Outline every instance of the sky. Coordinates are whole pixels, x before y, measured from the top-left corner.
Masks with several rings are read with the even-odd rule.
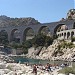
[[[75,0],[0,0],[0,15],[5,15],[12,18],[29,17],[35,18],[37,20],[42,23],[46,23],[58,21],[62,18],[66,18],[66,17],[68,10],[75,8],[74,7],[74,2]]]

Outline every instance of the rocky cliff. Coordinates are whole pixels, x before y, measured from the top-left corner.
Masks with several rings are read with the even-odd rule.
[[[27,57],[37,59],[41,59],[46,60],[44,59],[55,60],[62,60],[69,61],[67,60],[73,61],[75,58],[75,48],[73,44],[73,47],[69,48],[70,47],[66,47],[62,48],[62,46],[59,51],[58,46],[62,43],[60,41],[56,40],[55,40],[52,45],[51,44],[48,48],[44,47],[42,48],[40,53],[37,55],[36,54],[37,50],[38,52],[38,48],[35,50],[34,48],[30,48],[29,51],[31,53],[27,54]],[[31,52],[31,50],[32,50],[32,51]]]

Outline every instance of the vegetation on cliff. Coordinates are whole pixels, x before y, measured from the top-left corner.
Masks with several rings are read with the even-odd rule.
[[[43,48],[43,46],[47,47],[52,44],[53,40],[53,38],[52,37],[41,34],[36,35],[33,39],[28,40],[24,42],[23,42],[22,46],[23,44],[23,48],[29,49],[27,48],[34,47],[36,50],[37,47],[42,46]]]
[[[27,53],[29,48],[32,47],[36,48],[40,46],[45,47],[43,46],[47,47],[52,44],[53,40],[53,38],[52,37],[41,34],[36,35],[33,39],[31,39],[25,41],[21,44],[19,44],[14,42],[10,45],[14,48],[17,49],[18,48],[22,48],[24,51],[24,53]]]
[[[73,67],[66,67],[60,70],[59,69],[59,73],[63,73],[64,74],[69,75],[69,73],[75,74],[75,65],[71,66]]]
[[[71,40],[73,43],[75,41],[75,37],[72,37]]]
[[[61,40],[57,47],[54,51],[53,56],[55,56],[55,57],[59,54],[61,57],[64,53],[63,49],[64,51],[64,48],[69,48],[70,49],[74,47],[75,47],[75,44],[74,46],[73,42],[69,42],[62,40]]]

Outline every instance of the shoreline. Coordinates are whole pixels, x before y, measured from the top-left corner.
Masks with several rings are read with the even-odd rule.
[[[33,59],[20,56],[14,57],[14,56],[10,58],[13,58],[15,63],[19,63],[24,64],[26,63],[31,64],[43,64],[44,65],[48,63],[55,65],[58,64],[59,65],[64,63],[71,64],[75,64],[75,62],[73,61],[60,60],[52,60],[44,59],[46,60],[38,59]]]
[[[51,58],[52,59],[47,58],[49,59],[45,59],[33,58],[28,57],[25,55],[7,55],[10,57],[21,57],[30,59],[39,60],[43,60],[56,61],[63,61],[67,62],[72,61],[70,62],[75,62],[75,58],[62,59],[56,58],[58,57],[53,57],[53,59]]]
[[[6,56],[7,55],[3,56],[3,59],[1,60],[1,62],[0,62],[0,73],[4,73],[2,75],[6,74],[5,75],[15,75],[16,73],[17,75],[24,75],[25,74],[25,75],[34,75],[33,71],[34,65],[36,65],[37,68],[37,75],[46,75],[47,74],[47,75],[52,75],[53,74],[53,75],[58,75],[58,71],[62,69],[62,66],[60,65],[65,64],[62,62],[60,64],[58,63],[57,64],[52,62],[51,64],[50,62],[46,62],[46,64],[39,63],[39,64],[30,64],[30,63],[24,63],[23,64],[21,62],[18,62],[18,63],[12,62],[12,63],[11,62],[4,62],[4,60],[3,60],[5,57],[8,57],[6,58],[7,59],[7,58],[11,58],[12,57]],[[52,69],[49,71],[49,70],[47,70],[47,64],[50,64],[50,68]],[[69,66],[70,64],[66,65]],[[18,56],[18,55],[17,55]],[[13,57],[14,57],[14,56]],[[21,56],[22,57],[22,56]],[[0,58],[1,59],[1,58]],[[37,59],[36,59],[37,60]],[[8,60],[9,61],[9,60]]]

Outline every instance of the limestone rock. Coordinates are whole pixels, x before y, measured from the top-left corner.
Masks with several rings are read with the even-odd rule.
[[[58,40],[54,40],[53,44],[48,47],[48,48],[45,47],[41,48],[43,47],[36,48],[36,51],[34,48],[30,48],[29,51],[30,51],[28,55],[28,57],[36,59],[41,59],[45,60],[43,59],[56,60],[67,60],[65,61],[72,60],[72,62],[75,58],[75,48],[74,47],[72,48],[61,48],[61,49],[63,53],[64,54],[58,53],[56,57],[52,54],[59,49],[57,49],[57,48],[59,44],[61,44]],[[40,52],[37,56],[37,54],[40,49],[42,50]]]

